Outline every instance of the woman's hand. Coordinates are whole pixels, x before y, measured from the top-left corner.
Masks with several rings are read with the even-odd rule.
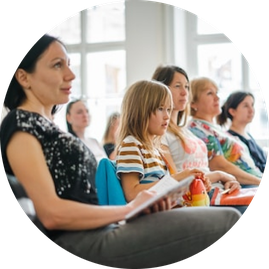
[[[157,212],[162,211],[170,210],[174,205],[171,201],[171,199],[167,197],[162,199],[161,199],[143,211],[144,214],[148,214]],[[128,204],[130,206],[134,209],[139,206],[146,202],[148,200],[157,195],[157,192],[153,191],[143,190],[137,195],[135,199]]]
[[[233,191],[238,190],[242,187],[241,186],[239,182],[235,180],[236,181],[228,181],[224,183],[224,188],[225,190],[229,190],[228,193],[232,193]]]
[[[154,204],[150,207],[143,211],[144,214],[156,213],[157,212],[169,210],[174,206],[171,202],[171,199],[168,197],[165,198],[160,200]]]
[[[228,181],[236,181],[236,177],[230,174],[223,171],[217,171],[218,175],[219,175],[219,179],[217,180],[220,180],[223,184]]]
[[[230,174],[222,171],[219,171],[221,176],[221,180],[224,186],[225,190],[229,190],[228,193],[232,193],[233,191],[241,188],[241,186],[240,184],[233,175]]]
[[[241,187],[240,183],[236,180],[236,177],[230,174],[223,171],[216,171],[208,173],[208,177],[210,177],[213,182],[221,181],[224,186],[224,189],[228,191],[228,193],[231,193],[236,190],[239,190]]]

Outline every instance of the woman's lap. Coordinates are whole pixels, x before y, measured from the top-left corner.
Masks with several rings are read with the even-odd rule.
[[[225,208],[209,208],[196,207],[192,208],[183,208],[149,215],[137,218],[124,225],[112,225],[102,229],[76,232],[66,232],[54,241],[68,251],[84,259],[100,264],[116,267],[132,268],[155,267],[173,263],[187,258],[201,251],[211,245],[226,233],[236,222],[240,216],[236,210]]]
[[[230,207],[234,208],[240,212],[242,214],[244,214],[248,207],[247,205],[232,205],[228,206],[228,205],[226,206],[222,205],[224,206],[220,205],[216,205],[212,207],[214,207],[222,208],[223,207]],[[214,189],[213,189],[209,192],[208,193],[210,200],[212,199],[214,193]]]

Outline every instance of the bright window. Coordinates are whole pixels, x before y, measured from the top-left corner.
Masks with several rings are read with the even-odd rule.
[[[92,43],[104,42],[117,41],[121,41],[125,40],[125,17],[124,19],[125,13],[125,6],[121,3],[116,3],[108,5],[97,6],[87,10],[87,42]]]
[[[126,82],[125,52],[123,49],[118,51],[107,51],[91,53],[87,54],[87,64],[88,68],[87,79],[88,83],[87,90],[88,96],[91,98],[100,98],[111,97],[115,96],[122,95],[125,88]]]
[[[263,147],[268,147],[268,120],[264,100],[259,85],[251,71],[247,62],[241,53],[237,50],[233,44],[225,35],[220,33],[217,29],[214,29],[212,25],[208,25],[207,23],[191,13],[186,13],[188,22],[186,31],[187,41],[192,46],[187,46],[187,52],[189,65],[187,69],[191,71],[190,77],[208,76],[216,82],[220,89],[219,95],[222,103],[230,93],[236,90],[242,90],[251,91],[254,95],[256,100],[255,105],[256,112],[255,117],[249,127],[250,132]]]
[[[51,34],[64,40],[65,44],[77,44],[81,42],[81,29],[80,18],[79,14],[69,18],[56,27],[50,32]]]
[[[78,13],[53,29],[50,33],[60,38],[67,45],[67,49],[70,57],[71,67],[77,78],[73,82],[71,99],[79,98],[83,98],[88,105],[91,116],[91,122],[89,128],[87,128],[87,134],[98,139],[101,142],[108,116],[113,112],[120,111],[120,107],[122,96],[126,86],[126,81],[125,30],[125,3],[123,1],[112,4],[96,6]],[[65,115],[66,105],[64,105],[60,111],[55,117],[55,121],[62,129],[66,130]]]
[[[214,34],[220,33],[217,29],[213,28],[210,24],[207,23],[203,20],[199,19],[197,22],[197,32],[199,35]]]
[[[80,69],[81,63],[81,57],[79,53],[69,53],[70,61],[70,67],[74,73],[76,77],[72,84],[72,96],[75,97],[79,98],[79,97],[81,94],[81,73]]]
[[[218,85],[220,89],[240,89],[242,84],[242,71],[241,58],[239,53],[234,49],[233,44],[229,43],[222,43],[218,44],[213,44],[199,45],[197,49],[198,49],[198,74],[201,76],[205,76],[209,77],[215,81]],[[227,98],[224,95],[223,98]]]
[[[120,50],[118,51],[106,51],[87,54],[87,64],[88,68],[87,79],[88,84],[87,88],[88,104],[92,118],[90,129],[94,129],[94,132],[90,131],[91,135],[94,135],[99,138],[103,136],[106,120],[110,114],[116,111],[119,112],[123,94],[126,86],[125,50]]]

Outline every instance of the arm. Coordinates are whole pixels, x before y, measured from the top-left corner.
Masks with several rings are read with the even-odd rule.
[[[211,171],[220,170],[230,174],[234,176],[241,184],[258,185],[260,184],[260,178],[252,175],[244,171],[232,163],[227,160],[223,155],[223,151],[219,141],[219,137],[215,135],[220,131],[217,129],[212,128],[214,127],[207,125],[206,129],[205,127],[199,124],[195,123],[189,128],[196,136],[200,138],[206,143],[208,150],[209,155],[213,156],[209,161],[209,167]],[[228,136],[223,135],[224,139]],[[231,145],[228,146],[231,147]]]
[[[210,181],[213,183],[217,183],[215,182],[221,181],[222,183],[230,181],[236,181],[236,178],[232,175],[222,171],[216,170],[215,171],[211,171],[206,173],[206,176],[210,178]]]
[[[147,190],[156,184],[157,184],[158,181],[157,181],[150,183],[145,183],[141,184],[139,181],[139,174],[137,173],[131,172],[129,173],[122,173],[121,176],[121,182],[127,202],[129,202],[136,198],[136,197],[141,191],[146,190]],[[185,169],[187,170],[173,174],[172,176],[175,180],[179,181],[184,179],[192,175],[195,177],[198,175],[203,175],[203,172],[197,169]],[[204,182],[207,189],[211,189],[211,184],[206,182]]]
[[[222,171],[217,170],[215,171],[211,171],[206,173],[206,177],[213,183],[215,183],[221,181],[224,186],[225,190],[228,189],[229,189],[229,193],[232,193],[234,190],[242,188],[241,187],[239,183],[234,176]]]
[[[141,184],[139,178],[139,173],[133,172],[129,172],[131,173],[122,173],[120,174],[121,180],[121,184],[124,191],[125,197],[127,201],[128,202],[132,201],[138,194],[140,192],[143,190],[147,190],[158,182],[158,181],[150,183]]]
[[[139,192],[143,190],[147,190],[158,182],[158,178],[153,182],[141,184],[141,175],[144,175],[145,171],[144,162],[139,143],[134,138],[130,136],[130,137],[123,141],[117,153],[116,164],[117,165],[116,172],[118,177],[120,178],[125,197],[127,202],[132,201],[136,197]]]
[[[230,162],[225,159],[222,155],[217,155],[212,158],[209,162],[209,166],[211,171],[219,170],[223,171],[232,175],[242,184],[257,185],[261,184],[260,183],[261,179],[258,178],[244,171]]]
[[[40,145],[36,138],[26,133],[18,132],[13,135],[7,147],[7,155],[15,175],[25,189],[29,197],[33,202],[38,217],[46,229],[64,229],[68,230],[91,229],[104,226],[124,219],[126,214],[152,196],[151,192],[143,193],[134,201],[125,206],[105,206],[89,205],[69,200],[59,198],[55,191],[53,180],[50,174]],[[163,206],[160,210],[165,209],[169,209],[169,204],[166,208]]]

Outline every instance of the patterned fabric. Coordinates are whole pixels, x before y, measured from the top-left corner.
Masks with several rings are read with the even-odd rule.
[[[247,139],[239,134],[231,130],[228,130],[229,133],[233,135],[238,137],[242,142],[246,144],[254,161],[256,165],[260,170],[262,172],[264,172],[265,167],[267,158],[264,151],[262,149],[256,142],[254,138],[248,133],[248,135],[250,138],[251,139]]]
[[[144,183],[156,181],[163,177],[167,172],[167,168],[164,161],[161,156],[157,149],[153,154],[146,149],[139,141],[132,136],[127,136],[124,140],[120,146],[117,156],[116,161],[117,169],[116,171],[119,178],[121,173],[125,173],[136,172],[140,174],[140,182]]]
[[[189,130],[193,132],[194,134],[205,142],[207,146],[208,152],[208,159],[211,160],[214,156],[223,155],[227,160],[241,168],[243,170],[249,173],[261,178],[262,174],[256,166],[252,158],[246,145],[237,138],[231,135],[227,131],[223,131],[220,126],[202,120],[192,119],[189,123]]]
[[[97,164],[96,160],[93,154],[81,140],[68,133],[61,131],[57,126],[36,113],[21,110],[17,109],[10,112],[4,119],[2,123],[0,132],[1,148],[4,166],[6,173],[13,174],[13,172],[8,161],[6,154],[6,148],[10,139],[15,132],[20,131],[28,133],[32,135],[40,142],[46,161],[49,170],[54,182],[56,193],[62,198],[88,203],[98,204],[95,186],[95,176]]]
[[[182,171],[186,169],[199,168],[205,172],[209,172],[208,163],[207,152],[207,148],[204,142],[187,129],[182,127],[182,132],[184,136],[185,140],[185,144],[182,143],[177,136],[172,133],[168,131],[165,134],[162,138],[162,144],[168,147],[174,163],[178,171]]]

